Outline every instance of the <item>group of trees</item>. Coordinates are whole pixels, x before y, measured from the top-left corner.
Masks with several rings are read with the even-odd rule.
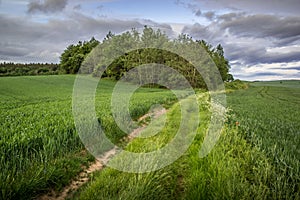
[[[77,45],[69,45],[65,51],[62,54],[60,58],[60,67],[68,74],[73,74],[77,73],[82,63],[86,56],[90,53],[92,49],[96,47],[99,43],[93,36],[90,41],[79,41]]]
[[[111,58],[116,54],[116,50],[121,53],[113,60],[102,58],[100,63],[95,66],[91,65],[91,68],[82,69],[81,73],[91,73],[95,76],[110,77],[117,80],[124,76],[131,69],[144,64],[154,63],[161,64],[172,67],[184,75],[193,87],[205,87],[205,82],[201,76],[192,64],[180,56],[169,51],[165,51],[163,47],[172,46],[176,48],[176,45],[187,45],[196,48],[203,48],[217,67],[223,81],[230,81],[234,79],[229,72],[230,66],[228,61],[224,56],[224,52],[223,48],[220,44],[214,47],[203,40],[195,40],[187,35],[183,34],[179,35],[178,38],[173,40],[169,39],[167,35],[159,30],[155,30],[149,27],[145,26],[141,33],[134,29],[131,30],[119,35],[114,35],[110,31],[101,43],[93,38],[87,42],[80,42],[76,45],[70,45],[61,56],[60,66],[68,73],[77,73],[83,61],[88,55],[92,49],[98,45],[96,55],[95,57],[102,57],[109,54]],[[126,52],[124,51],[129,48],[136,49],[130,52]],[[98,72],[102,72],[104,68],[106,69],[103,74]],[[153,46],[157,46],[159,48],[153,48]]]
[[[60,69],[58,64],[48,63],[32,63],[26,64],[7,62],[9,63],[5,62],[4,63],[0,63],[0,76],[14,76],[33,75],[51,75],[58,74],[60,73]]]

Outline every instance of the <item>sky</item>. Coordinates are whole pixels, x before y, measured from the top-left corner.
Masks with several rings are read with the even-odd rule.
[[[226,58],[230,61],[231,69],[230,71],[236,79],[249,80],[265,80],[300,79],[300,0],[294,0],[176,0],[64,0],[0,0],[0,62],[19,62],[23,63],[36,62],[49,62],[58,63],[60,55],[68,45],[75,44],[80,40],[89,40],[92,36],[101,41],[109,31],[118,34],[133,28],[141,29],[145,25],[165,31],[172,39],[182,32],[196,39],[203,39],[214,46],[221,44],[224,48]]]

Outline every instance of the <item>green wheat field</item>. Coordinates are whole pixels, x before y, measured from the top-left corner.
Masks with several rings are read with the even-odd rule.
[[[203,158],[199,158],[199,152],[210,121],[211,112],[209,93],[203,90],[195,91],[198,98],[200,121],[196,136],[191,146],[176,162],[158,171],[146,173],[126,173],[107,167],[90,175],[90,181],[72,195],[70,199],[230,199],[300,199],[300,81],[273,81],[271,82],[234,82],[226,84],[227,92],[227,106],[226,122],[223,127],[220,139],[209,155]],[[0,199],[34,199],[53,190],[59,192],[66,186],[83,170],[83,166],[89,166],[95,159],[84,147],[76,131],[72,111],[72,94],[75,75],[55,75],[51,76],[36,76],[4,77],[0,78]],[[129,110],[133,119],[137,119],[148,112],[152,105],[161,104],[168,110],[165,128],[159,134],[146,139],[136,138],[128,144],[121,140],[127,135],[119,129],[112,116],[110,109],[111,95],[116,81],[102,79],[96,93],[96,110],[98,119],[110,140],[131,152],[148,152],[166,145],[175,135],[180,121],[181,113],[180,107],[175,95],[170,91],[166,89],[144,87],[137,90],[132,97]]]

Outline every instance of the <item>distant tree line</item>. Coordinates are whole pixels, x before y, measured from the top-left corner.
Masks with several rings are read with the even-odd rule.
[[[95,47],[100,43],[93,37],[90,41],[86,41],[82,42],[80,40],[77,45],[69,45],[65,51],[62,54],[60,58],[61,60],[60,64],[52,63],[32,63],[26,64],[20,63],[6,62],[0,63],[0,76],[14,76],[37,75],[48,75],[69,74],[73,74],[77,73],[82,62],[88,53]]]
[[[34,75],[54,75],[58,74],[63,73],[60,69],[59,65],[58,64],[50,63],[32,63],[26,64],[18,63],[6,62],[2,62],[4,63],[0,63],[0,76],[15,76]]]
[[[130,52],[128,52],[109,63],[100,63],[95,67],[88,69],[82,73],[91,73],[95,76],[99,76],[99,72],[104,68],[106,68],[105,72],[100,76],[104,77],[109,77],[118,80],[123,76],[131,69],[144,64],[153,63],[161,64],[172,67],[184,75],[193,87],[205,87],[205,82],[193,65],[181,57],[173,53],[159,49],[148,48],[149,43],[158,42],[160,46],[175,45],[179,43],[196,46],[205,50],[218,68],[223,81],[233,81],[233,76],[229,72],[230,66],[228,61],[224,56],[224,50],[220,43],[215,47],[203,40],[195,40],[186,34],[182,34],[173,40],[169,39],[167,35],[159,30],[155,30],[149,27],[145,26],[141,33],[134,29],[131,30],[119,35],[115,35],[110,31],[101,42],[93,38],[89,41],[84,42],[80,42],[76,45],[71,45],[66,48],[60,58],[60,65],[65,72],[74,74],[77,73],[82,63],[92,49],[98,45],[101,45],[101,52],[106,52],[106,54],[113,54],[115,49],[119,49],[121,53],[124,48],[123,44],[126,46],[130,46],[137,43],[143,48]]]

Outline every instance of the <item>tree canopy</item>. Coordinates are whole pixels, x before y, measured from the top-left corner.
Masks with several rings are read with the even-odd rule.
[[[90,41],[79,41],[77,45],[69,45],[64,51],[60,57],[60,66],[65,72],[69,74],[73,74],[77,73],[81,65],[81,64],[85,58],[91,51],[94,47],[95,47],[100,43],[93,36]]]
[[[164,33],[159,30],[155,30],[149,27],[145,26],[141,33],[134,29],[131,30],[119,35],[115,35],[111,32],[108,33],[101,43],[94,38],[87,42],[80,42],[76,45],[72,45],[68,46],[61,56],[60,66],[68,73],[77,73],[81,65],[84,60],[94,47],[101,44],[101,52],[104,52],[112,57],[116,54],[115,49],[119,51],[121,56],[118,56],[116,60],[99,63],[92,68],[80,73],[91,73],[95,76],[100,76],[99,69],[107,68],[101,76],[103,77],[110,77],[118,80],[130,70],[144,64],[155,63],[170,66],[184,75],[193,87],[206,87],[203,79],[199,73],[192,64],[180,56],[169,51],[163,50],[163,47],[181,45],[186,45],[192,48],[203,48],[217,67],[223,81],[228,81],[233,80],[233,76],[229,72],[230,66],[228,61],[224,56],[224,50],[220,43],[215,48],[204,40],[195,40],[185,34],[179,35],[176,39],[172,40]],[[139,48],[129,52],[125,52],[125,49],[133,47],[136,43]],[[153,48],[154,46],[158,48]]]

